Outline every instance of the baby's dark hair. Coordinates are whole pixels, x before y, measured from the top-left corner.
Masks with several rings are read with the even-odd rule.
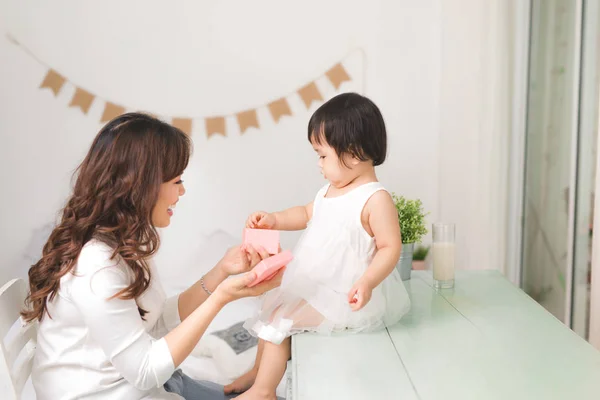
[[[362,161],[372,160],[374,166],[380,165],[385,161],[387,149],[387,135],[384,120],[378,107],[369,99],[356,93],[344,93],[334,97],[325,103],[315,111],[308,124],[308,140],[320,144],[324,142],[335,150],[339,158],[344,154],[348,154]]]

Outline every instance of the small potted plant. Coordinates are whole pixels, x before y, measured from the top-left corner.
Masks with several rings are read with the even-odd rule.
[[[427,256],[429,249],[429,247],[419,246],[414,250],[413,255],[412,270],[425,270],[425,260]]]
[[[407,200],[402,196],[398,196],[394,193],[391,194],[398,212],[398,216],[402,238],[402,250],[400,258],[396,267],[399,270],[402,280],[409,280],[411,275],[414,247],[415,243],[420,243],[422,238],[428,231],[425,224],[425,218],[427,214],[424,212],[421,200]]]

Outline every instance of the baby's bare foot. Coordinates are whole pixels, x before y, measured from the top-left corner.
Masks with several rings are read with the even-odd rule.
[[[277,400],[275,392],[265,391],[256,387],[257,386],[253,386],[238,397],[235,397],[235,399],[240,400]]]
[[[224,393],[227,394],[238,393],[242,393],[249,389],[254,383],[256,378],[257,372],[255,368],[253,368],[243,375],[238,378],[230,384],[224,387]]]

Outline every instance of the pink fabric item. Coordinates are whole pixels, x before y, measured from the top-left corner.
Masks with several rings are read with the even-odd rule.
[[[259,229],[255,229],[245,228],[243,232],[242,244],[245,245],[250,244],[254,246],[260,246],[264,248],[269,254],[277,254],[279,251],[280,239],[280,235],[279,231],[275,230]]]
[[[278,271],[289,263],[293,258],[291,251],[287,250],[270,257],[263,260],[257,265],[252,269],[256,274],[256,279],[247,287],[252,287],[258,284],[263,281],[271,279]]]

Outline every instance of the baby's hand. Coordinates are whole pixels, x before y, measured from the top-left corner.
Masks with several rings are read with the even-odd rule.
[[[353,286],[348,295],[348,301],[353,312],[361,309],[370,301],[372,294],[373,289],[365,280],[359,279]]]
[[[261,229],[274,229],[276,221],[274,214],[262,211],[258,211],[251,214],[248,218],[246,222],[246,227],[256,229],[256,228]]]

